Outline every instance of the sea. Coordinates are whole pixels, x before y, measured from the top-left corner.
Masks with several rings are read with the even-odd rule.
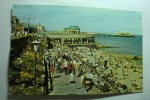
[[[95,41],[96,43],[102,45],[107,46],[118,47],[116,48],[101,48],[101,49],[106,51],[115,53],[124,54],[136,56],[142,56],[142,35],[135,35],[135,37],[120,37],[108,36],[104,36],[96,35],[95,37]]]

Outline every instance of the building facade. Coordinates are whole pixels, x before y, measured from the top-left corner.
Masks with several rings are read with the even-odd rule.
[[[44,26],[42,26],[39,22],[39,24],[35,26],[37,31],[37,33],[41,33],[44,32],[45,29]]]
[[[65,33],[70,34],[80,34],[80,28],[77,26],[70,26],[66,28],[64,28]]]
[[[58,34],[51,34],[47,35],[49,39],[49,41],[50,41],[54,43],[61,43],[69,45],[87,45],[94,44],[95,42],[95,36],[91,34],[89,34],[83,33],[85,34],[81,33],[83,34],[80,33],[80,28],[77,26],[69,26],[69,28],[64,28],[65,34],[63,32]]]
[[[37,25],[33,25],[29,23],[20,23],[18,18],[16,16],[12,16],[11,21],[11,30],[12,36],[20,36],[33,34],[42,33],[45,31],[44,25],[43,27],[40,23]]]

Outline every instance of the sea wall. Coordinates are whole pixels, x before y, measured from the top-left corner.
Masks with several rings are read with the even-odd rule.
[[[18,38],[13,37],[11,40],[11,44],[10,53],[9,62],[11,67],[12,64],[11,64],[16,58],[20,57],[20,56],[25,48],[26,48],[29,43],[29,41],[28,41],[30,38],[30,36],[24,36],[22,37],[16,37]]]

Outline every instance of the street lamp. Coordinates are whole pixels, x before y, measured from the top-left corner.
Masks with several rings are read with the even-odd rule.
[[[35,86],[36,84],[36,58],[37,60],[36,54],[38,51],[38,44],[40,44],[40,42],[36,40],[32,42],[35,54]]]

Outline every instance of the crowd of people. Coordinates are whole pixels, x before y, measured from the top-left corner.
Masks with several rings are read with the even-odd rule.
[[[44,60],[47,67],[47,71],[48,69],[51,75],[53,81],[54,79],[55,73],[65,73],[65,75],[68,75],[69,80],[70,84],[75,84],[75,78],[80,78],[82,86],[88,91],[92,90],[93,87],[97,89],[99,94],[100,93],[123,93],[138,92],[142,91],[142,65],[140,64],[129,61],[125,55],[123,55],[112,53],[108,53],[108,52],[93,48],[83,47],[75,47],[71,48],[64,44],[54,43],[53,42],[53,47],[54,48],[45,50]],[[135,75],[135,76],[130,78],[130,75]]]

